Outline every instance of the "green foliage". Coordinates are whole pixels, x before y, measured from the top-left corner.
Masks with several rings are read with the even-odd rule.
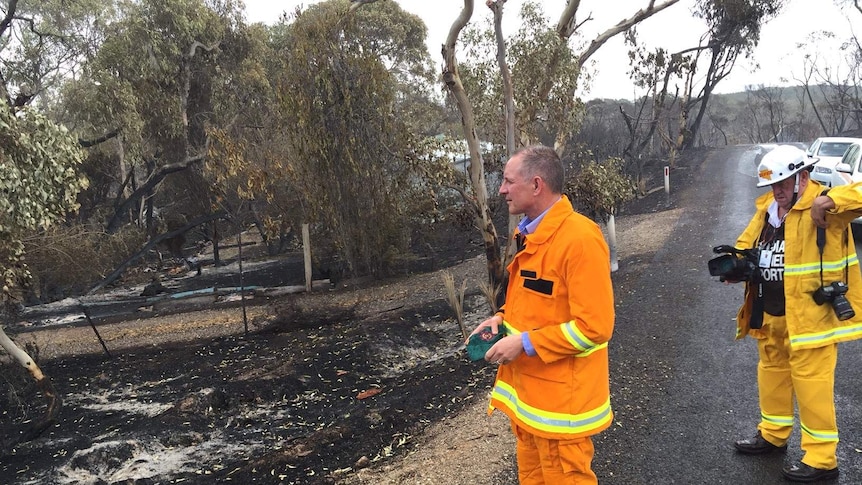
[[[706,21],[710,28],[711,42],[721,45],[726,49],[737,49],[750,53],[759,42],[761,26],[767,21],[776,16],[786,2],[782,0],[698,0],[694,14]]]
[[[413,135],[398,115],[396,94],[401,77],[417,59],[412,54],[417,49],[424,50],[424,29],[413,29],[421,20],[404,13],[394,1],[374,4],[358,10],[354,16],[345,16],[350,2],[340,0],[320,3],[300,12],[284,32],[281,55],[282,69],[277,88],[280,101],[281,124],[288,150],[284,166],[284,179],[297,199],[303,203],[302,222],[311,222],[318,249],[328,242],[329,249],[322,249],[322,253],[336,253],[351,263],[355,270],[376,272],[384,269],[388,255],[406,248],[410,228],[407,223],[405,199],[416,197],[418,156],[412,151]],[[402,43],[392,44],[392,38]]]
[[[617,209],[626,202],[632,200],[636,194],[636,183],[624,173],[625,163],[623,159],[611,157],[600,163],[587,163],[580,171],[575,179],[568,182],[566,190],[572,197],[574,203],[590,217],[601,222],[607,222],[609,216],[615,214]]]
[[[2,295],[5,300],[26,281],[29,274],[23,261],[24,247],[22,240],[28,233],[49,227],[61,219],[69,212],[77,209],[76,195],[88,186],[88,180],[76,172],[85,156],[74,138],[70,136],[65,128],[55,124],[42,115],[30,109],[13,112],[6,104],[0,103],[0,242],[0,269],[3,279]]]
[[[59,85],[99,41],[105,22],[114,14],[114,3],[101,0],[40,0],[15,3],[14,17],[10,17],[10,23],[1,27],[0,55],[3,60],[0,82],[0,95],[8,97],[8,101],[16,106],[28,105],[35,97],[44,105],[49,105],[55,101],[52,96]],[[11,2],[4,2],[3,15],[11,14]]]
[[[523,4],[519,13],[521,23],[517,32],[507,40],[507,62],[511,68],[516,111],[516,128],[519,132],[516,137],[531,143],[556,138],[559,133],[566,133],[568,138],[578,130],[583,108],[580,101],[572,96],[580,74],[574,55],[566,42],[561,39],[538,4],[528,1]],[[477,27],[465,29],[463,54],[459,66],[460,76],[473,106],[479,132],[486,141],[505,145],[505,126],[502,107],[503,103],[502,82],[497,59],[497,48],[492,22],[487,21]],[[552,72],[548,69],[551,64],[557,67]],[[547,99],[540,95],[548,90]]]

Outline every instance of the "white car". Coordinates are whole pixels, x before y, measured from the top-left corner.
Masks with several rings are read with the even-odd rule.
[[[832,187],[833,174],[835,166],[839,163],[847,148],[853,143],[862,142],[862,139],[849,137],[824,137],[816,139],[811,145],[806,152],[807,156],[812,157],[817,159],[810,177],[827,187]]]
[[[859,142],[853,143],[848,147],[843,156],[835,167],[832,177],[830,186],[837,186],[862,181],[862,163],[859,162],[862,157],[862,139]],[[862,216],[852,221],[855,224],[862,224]]]

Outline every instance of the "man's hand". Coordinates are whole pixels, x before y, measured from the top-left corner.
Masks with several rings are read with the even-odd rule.
[[[816,226],[825,229],[828,225],[826,218],[827,211],[833,209],[835,205],[834,201],[826,195],[822,195],[815,198],[810,211],[812,219]]]
[[[485,360],[489,362],[501,364],[508,364],[518,357],[523,351],[523,344],[520,334],[506,336],[491,347],[485,355]]]
[[[499,333],[499,326],[502,325],[503,319],[500,315],[494,315],[481,323],[474,329],[464,342],[465,344],[469,343],[469,338],[473,335],[481,332],[485,328],[491,327],[492,333],[496,335]]]

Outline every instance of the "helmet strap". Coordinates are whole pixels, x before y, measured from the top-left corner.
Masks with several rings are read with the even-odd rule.
[[[799,186],[800,173],[798,171],[795,175],[795,180],[794,191],[793,196],[791,200],[790,208],[792,208],[795,204],[798,198]]]

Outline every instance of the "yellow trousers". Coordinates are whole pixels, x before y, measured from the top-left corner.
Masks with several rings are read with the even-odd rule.
[[[571,440],[550,440],[533,435],[518,426],[513,421],[512,428],[517,438],[517,454],[519,481],[521,485],[598,485],[597,477],[590,467],[594,452],[592,440],[588,437]]]
[[[837,356],[837,345],[833,344],[818,348],[791,350],[785,317],[777,317],[765,314],[763,327],[767,332],[767,337],[758,340],[759,359],[758,370],[758,389],[762,418],[758,428],[766,440],[778,446],[785,444],[790,437],[794,421],[794,396],[798,407],[801,430],[801,447],[804,452],[803,463],[819,469],[831,469],[837,467],[836,451],[838,442],[838,434],[834,401],[834,379]]]

